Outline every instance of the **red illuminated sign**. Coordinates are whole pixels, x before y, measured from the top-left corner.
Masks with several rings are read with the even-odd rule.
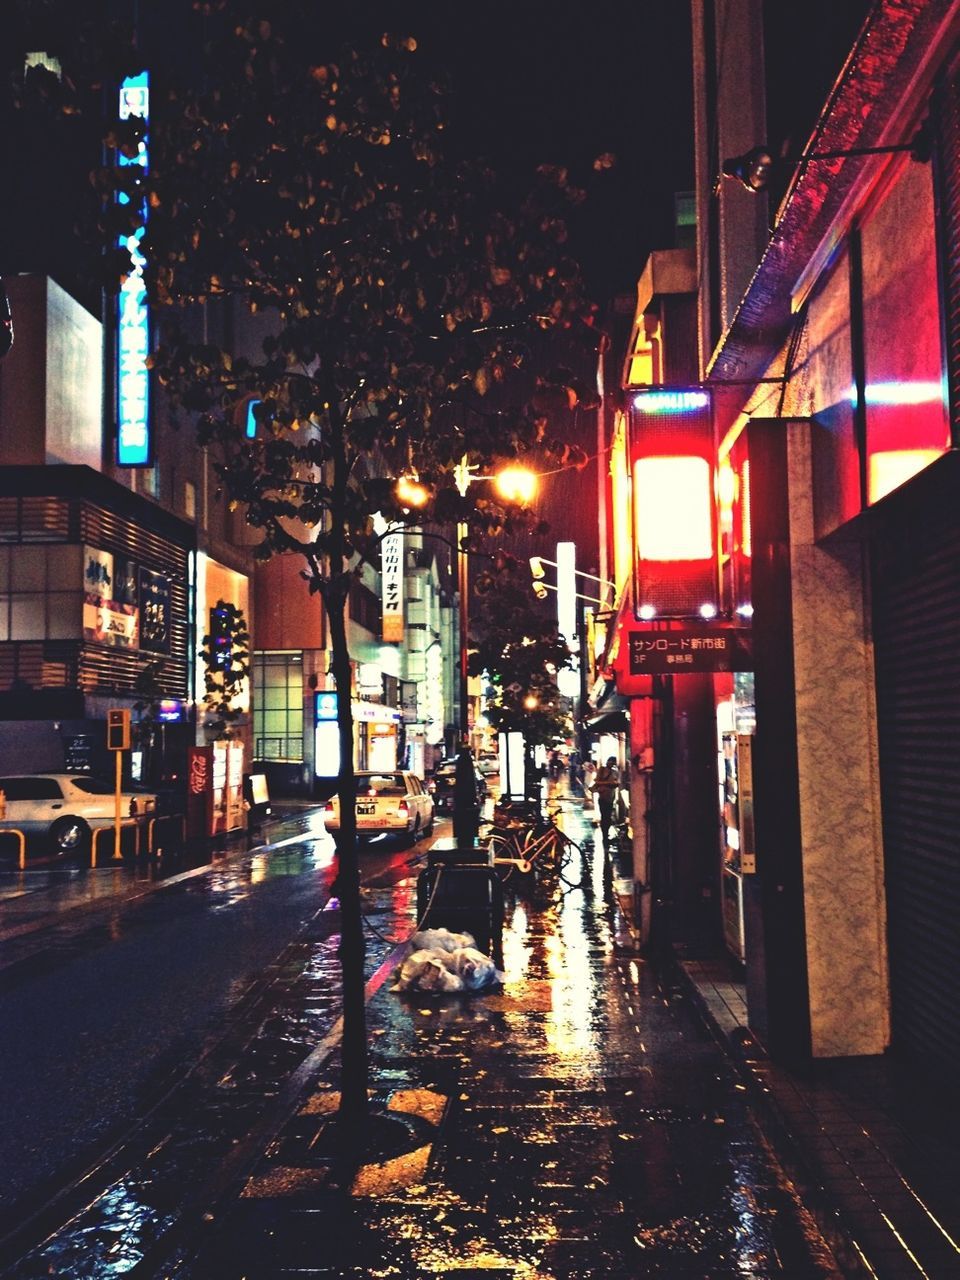
[[[637,617],[645,620],[715,616],[718,607],[719,573],[715,446],[711,397],[704,388],[679,389],[659,387],[631,393],[628,412],[634,529],[634,598]]]
[[[187,774],[186,833],[189,838],[207,837],[213,833],[213,749],[209,746],[196,746],[188,748]]]

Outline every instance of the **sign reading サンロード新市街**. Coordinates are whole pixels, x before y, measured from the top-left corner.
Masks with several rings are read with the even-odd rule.
[[[703,626],[669,630],[632,630],[627,633],[628,655],[629,675],[694,673],[753,670],[752,634],[749,630]]]

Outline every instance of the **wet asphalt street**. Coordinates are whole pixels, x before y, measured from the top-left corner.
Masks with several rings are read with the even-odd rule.
[[[135,1144],[73,1203],[71,1224],[2,1272],[9,1277],[175,1276],[179,1279],[384,1276],[390,1280],[597,1280],[601,1277],[826,1277],[840,1273],[752,1123],[738,1078],[669,972],[634,952],[613,901],[608,865],[576,812],[567,821],[583,848],[565,883],[508,901],[503,988],[475,996],[403,995],[390,990],[395,940],[415,924],[415,868],[398,858],[393,871],[367,890],[370,1047],[379,1101],[405,1116],[409,1141],[343,1176],[324,1139],[337,1090],[337,912],[314,909],[297,935],[282,935],[255,979],[249,966],[237,973],[227,1031],[216,1007],[218,1030],[193,1074],[159,1106]],[[203,929],[218,930],[216,901],[242,921],[254,878],[244,873],[233,884],[196,890],[211,909]],[[284,882],[283,860],[311,858],[308,846],[297,844],[264,856],[261,885]],[[192,916],[191,895],[164,891],[172,915]],[[160,974],[141,987],[147,1022]],[[149,959],[151,925],[139,932]],[[317,865],[304,879],[322,879],[328,870]],[[99,983],[100,1001],[110,1001],[110,983]]]
[[[16,1098],[0,1129],[0,1202],[15,1213],[18,1200],[37,1199],[33,1189],[75,1165],[113,1129],[127,1121],[188,1062],[193,1061],[229,1010],[276,955],[279,941],[293,936],[317,910],[329,875],[330,858],[317,857],[301,846],[266,857],[240,860],[106,911],[67,918],[43,934],[17,939],[18,962],[0,970],[0,1020],[8,1032],[0,1040],[0,1073],[7,1101]]]
[[[0,871],[0,1017],[6,1033],[0,1038],[0,1071],[5,1101],[0,1136],[0,1238],[23,1224],[50,1195],[81,1172],[116,1138],[124,1139],[133,1125],[179,1088],[219,1052],[251,1009],[259,1009],[277,960],[326,905],[335,864],[333,842],[311,819],[297,818],[271,831],[272,848],[235,849],[217,856],[212,866],[110,866],[84,871],[60,867]],[[367,854],[364,866],[372,874],[397,859],[403,868],[412,855],[393,852]],[[321,1030],[331,1021],[323,1011]],[[164,1126],[151,1124],[151,1136]]]

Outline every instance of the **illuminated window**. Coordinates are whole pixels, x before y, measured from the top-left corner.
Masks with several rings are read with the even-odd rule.
[[[254,683],[254,701],[252,713],[255,758],[259,760],[277,760],[301,762],[303,758],[303,671],[302,655],[298,652],[259,651],[253,654],[252,671]]]

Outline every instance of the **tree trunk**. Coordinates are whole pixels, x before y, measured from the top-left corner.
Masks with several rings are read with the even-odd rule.
[[[368,1080],[369,1074],[365,1014],[365,949],[360,894],[360,878],[356,825],[356,780],[353,763],[354,731],[351,700],[352,686],[349,649],[346,634],[345,617],[349,586],[349,554],[346,541],[347,493],[350,470],[346,452],[343,421],[338,412],[332,411],[331,455],[333,478],[330,509],[331,531],[327,590],[323,593],[329,622],[333,673],[338,695],[338,724],[340,747],[338,790],[340,802],[340,823],[337,878],[341,915],[340,952],[343,1000],[343,1034],[341,1051],[340,1118],[362,1123],[368,1118]]]
[[[338,853],[337,883],[341,917],[340,955],[343,997],[343,1034],[341,1056],[341,1115],[363,1116],[367,1112],[369,1071],[365,1015],[365,950],[360,894],[360,878],[356,831],[356,779],[353,766],[353,727],[350,662],[345,625],[345,591],[333,591],[327,609],[330,630],[333,673],[338,693],[338,725],[341,757],[338,784],[340,807],[340,829],[337,841]]]

